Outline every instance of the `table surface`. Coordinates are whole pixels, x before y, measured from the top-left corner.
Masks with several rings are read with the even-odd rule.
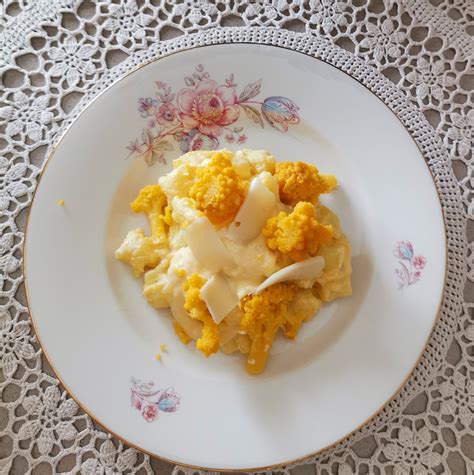
[[[352,457],[370,460],[375,450],[375,440],[371,437],[367,437],[352,446],[349,450],[353,452]],[[410,404],[404,412],[408,414],[423,414],[426,409],[427,399],[425,392],[421,392]],[[456,177],[461,180],[467,175],[473,179],[472,169],[466,169],[466,160],[458,160],[453,156],[453,167]],[[462,457],[453,456],[448,462],[450,472],[456,474],[469,473],[465,462]],[[456,364],[462,359],[462,349],[454,338],[445,360],[449,363]],[[153,472],[162,474],[171,473],[173,465],[153,458],[150,462]],[[435,43],[439,37],[443,39],[443,48],[447,49],[453,46],[446,40],[448,31],[441,32],[437,30],[435,25],[430,25],[428,31]],[[413,44],[423,43],[427,44],[427,28],[421,27],[411,31],[411,40]],[[292,472],[299,475],[307,475],[319,472],[319,468],[313,464],[293,468]],[[395,83],[400,83],[400,67],[383,67],[384,74]],[[19,458],[12,466],[10,473],[15,474],[27,473],[28,465],[24,459]],[[11,452],[11,443],[7,437],[0,436],[0,460]],[[2,394],[3,401],[14,401],[17,397],[17,389],[13,385],[5,387]],[[354,36],[338,37],[337,43],[346,49],[354,50]],[[76,26],[77,20],[73,14],[63,16],[63,26],[67,29],[73,30]],[[472,91],[474,87],[474,76],[471,69],[471,74],[466,76],[462,84],[464,91]],[[426,115],[434,127],[438,127],[439,121],[437,114],[429,111],[437,111],[435,106],[424,111]],[[466,285],[465,294],[466,302],[474,302],[474,284],[469,280]],[[24,59],[22,66],[25,70],[33,70],[36,66],[36,57],[32,55]],[[229,15],[223,23],[227,26],[242,26],[242,20],[234,15]],[[39,474],[52,473],[49,463],[40,463],[32,473]],[[118,49],[111,52],[108,60],[111,64],[118,63],[123,59],[121,51]],[[306,26],[303,22],[294,20],[284,27],[290,30],[300,31]],[[8,411],[3,411],[0,404],[0,433],[8,424]],[[66,471],[75,464],[75,454],[70,454],[63,459],[62,464]],[[474,460],[474,444],[466,443],[464,453],[468,459]],[[165,40],[176,35],[176,30],[170,29],[161,32],[160,39]],[[474,227],[473,222],[469,221],[467,232],[469,242],[474,241]],[[425,2],[434,8],[439,8],[442,12],[445,4],[450,2],[433,1]],[[82,2],[85,10],[81,13],[86,17],[88,11],[94,11],[95,7],[91,2]],[[9,87],[21,86],[22,76],[12,77]],[[43,156],[32,156],[31,164],[41,167]],[[16,220],[20,229],[24,229],[26,215],[24,213]],[[459,5],[454,11],[469,7],[469,2],[453,2]],[[372,8],[376,11],[384,8],[381,2],[371,2]],[[43,362],[43,371],[54,377],[46,362]],[[397,9],[392,9],[394,22],[398,19]],[[72,102],[65,106],[66,112],[76,104]],[[18,299],[22,302],[24,297],[20,288]],[[326,34],[324,30],[316,32],[331,38],[331,34]],[[36,42],[41,42],[41,38],[35,38],[33,42],[33,49]],[[325,4],[315,1],[315,8]],[[472,195],[465,201],[468,207]],[[472,35],[474,24],[472,22],[470,31]],[[3,376],[0,372],[0,383]],[[395,4],[398,2],[387,2]]]

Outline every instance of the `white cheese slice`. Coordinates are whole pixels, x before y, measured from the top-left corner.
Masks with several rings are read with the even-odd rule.
[[[213,272],[219,272],[225,266],[233,264],[233,260],[230,254],[222,242],[214,227],[206,217],[201,217],[190,224],[186,229],[186,240],[191,250],[195,257],[203,267]]]
[[[259,233],[269,218],[275,214],[275,207],[277,202],[277,198],[262,182],[257,175],[251,182],[244,201],[236,215],[233,222],[229,225],[227,236],[233,241],[245,243],[255,238]]]
[[[211,315],[215,323],[218,324],[239,304],[239,300],[236,294],[229,285],[225,277],[219,274],[216,274],[209,278],[200,290],[200,296],[206,304]]]
[[[283,268],[269,276],[269,277],[258,286],[254,293],[258,293],[271,286],[285,281],[306,280],[315,280],[321,273],[325,264],[324,258],[320,256],[317,256],[298,262]]]

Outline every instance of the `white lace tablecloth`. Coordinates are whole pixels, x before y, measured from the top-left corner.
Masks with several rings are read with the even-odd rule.
[[[448,283],[442,315],[425,355],[406,387],[376,420],[333,449],[284,470],[302,473],[375,474],[474,473],[474,231],[473,168],[474,114],[473,110],[474,0],[370,0],[176,1],[146,0],[98,1],[56,0],[0,0],[0,446],[0,473],[73,473],[94,474],[178,472],[183,469],[149,457],[126,446],[97,427],[65,393],[45,363],[30,326],[22,288],[21,255],[25,217],[46,155],[67,123],[105,86],[145,60],[158,56],[160,50],[182,44],[181,35],[223,27],[272,27],[311,34],[319,38],[315,54],[334,63],[371,87],[405,122],[422,146],[435,177],[445,209],[450,247]],[[241,35],[290,45],[292,37],[278,38],[275,30],[260,30],[255,34],[243,29]],[[421,111],[431,127],[415,114]],[[233,33],[223,30],[222,37],[231,38]],[[458,290],[465,284],[463,298]]]

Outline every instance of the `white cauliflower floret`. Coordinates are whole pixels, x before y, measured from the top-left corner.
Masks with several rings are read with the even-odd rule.
[[[195,169],[187,164],[182,164],[166,175],[161,177],[158,182],[163,191],[169,199],[176,196],[181,197],[189,196],[189,191],[194,182],[195,174]]]
[[[195,152],[190,152],[173,161],[173,170],[169,173],[158,180],[159,185],[170,201],[174,197],[189,197],[189,192],[195,181],[196,170],[199,168],[205,168],[211,159],[214,152],[204,151],[193,151]]]
[[[201,217],[202,213],[198,211],[193,207],[193,201],[189,198],[181,198],[175,197],[171,202],[171,207],[172,211],[171,214],[173,223],[170,228],[168,237],[169,245],[172,250],[178,249],[187,245],[186,236],[186,227],[190,224],[200,217]]]
[[[183,280],[185,275],[189,276],[194,273],[200,272],[201,274],[210,276],[210,272],[203,272],[198,262],[194,256],[190,248],[186,246],[177,250],[173,253],[168,270],[169,279],[180,279]],[[179,285],[179,289],[175,290],[182,290],[182,289],[177,280],[175,285]]]
[[[169,259],[163,259],[157,267],[145,273],[144,278],[144,283],[143,294],[150,305],[156,308],[161,308],[168,307],[172,296],[173,286],[167,275],[167,269],[169,265]]]
[[[202,213],[194,208],[194,204],[192,199],[188,198],[181,198],[175,197],[171,202],[172,216],[173,222],[181,226],[183,225],[186,226],[202,216]]]
[[[165,259],[154,269],[147,272],[144,277],[144,289],[143,293],[149,304],[156,308],[167,307],[179,294],[184,295],[182,287],[185,275],[190,275],[199,271],[199,265],[189,247],[182,247],[173,253],[171,259]]]
[[[267,189],[273,193],[278,199],[279,201],[279,187],[278,183],[275,178],[271,173],[267,171],[263,171],[258,175],[261,182],[265,185]]]
[[[235,154],[235,159],[241,160],[243,158],[247,159],[252,167],[252,171],[254,175],[265,171],[269,172],[273,174],[275,171],[275,165],[276,161],[274,156],[264,150],[246,150],[237,151]]]
[[[173,162],[173,166],[175,169],[179,167],[184,164],[188,164],[194,168],[201,167],[205,167],[215,153],[214,151],[191,151],[174,160]]]
[[[115,252],[115,257],[120,260],[130,265],[135,276],[141,275],[145,270],[156,266],[165,252],[165,248],[162,242],[152,237],[145,237],[143,229],[138,228],[129,231],[121,245]]]
[[[232,164],[234,169],[236,173],[241,179],[250,181],[252,177],[252,166],[250,162],[246,156],[242,155],[235,155]]]

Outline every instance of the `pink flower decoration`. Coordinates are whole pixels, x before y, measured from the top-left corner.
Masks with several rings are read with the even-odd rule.
[[[166,88],[166,84],[164,82],[160,81],[156,81],[155,83],[157,87],[157,88],[162,89]]]
[[[170,103],[166,103],[159,107],[156,116],[157,121],[160,125],[164,125],[173,126],[179,124],[179,119],[178,110]]]
[[[197,128],[202,133],[207,135],[216,137],[222,134],[223,130],[222,127],[232,124],[239,118],[239,107],[237,104],[237,96],[234,88],[227,86],[218,86],[217,82],[209,79],[206,79],[198,83],[194,90],[185,88],[180,91],[177,96],[177,102],[184,128],[189,129]]]
[[[137,410],[141,410],[142,406],[141,400],[137,398],[136,398],[134,402],[134,406]]]
[[[152,422],[157,419],[158,415],[158,411],[156,405],[152,404],[149,404],[143,408],[142,413],[143,418],[148,422]]]
[[[234,141],[234,136],[231,134],[227,134],[225,137],[226,141],[229,143],[233,143]]]
[[[243,134],[238,137],[237,142],[238,144],[242,144],[246,142],[247,140],[247,136]]]
[[[414,267],[417,269],[421,270],[425,267],[426,261],[426,260],[423,256],[419,255],[414,257],[412,262]]]
[[[417,280],[419,280],[421,276],[421,271],[415,271],[414,274],[414,278]]]

